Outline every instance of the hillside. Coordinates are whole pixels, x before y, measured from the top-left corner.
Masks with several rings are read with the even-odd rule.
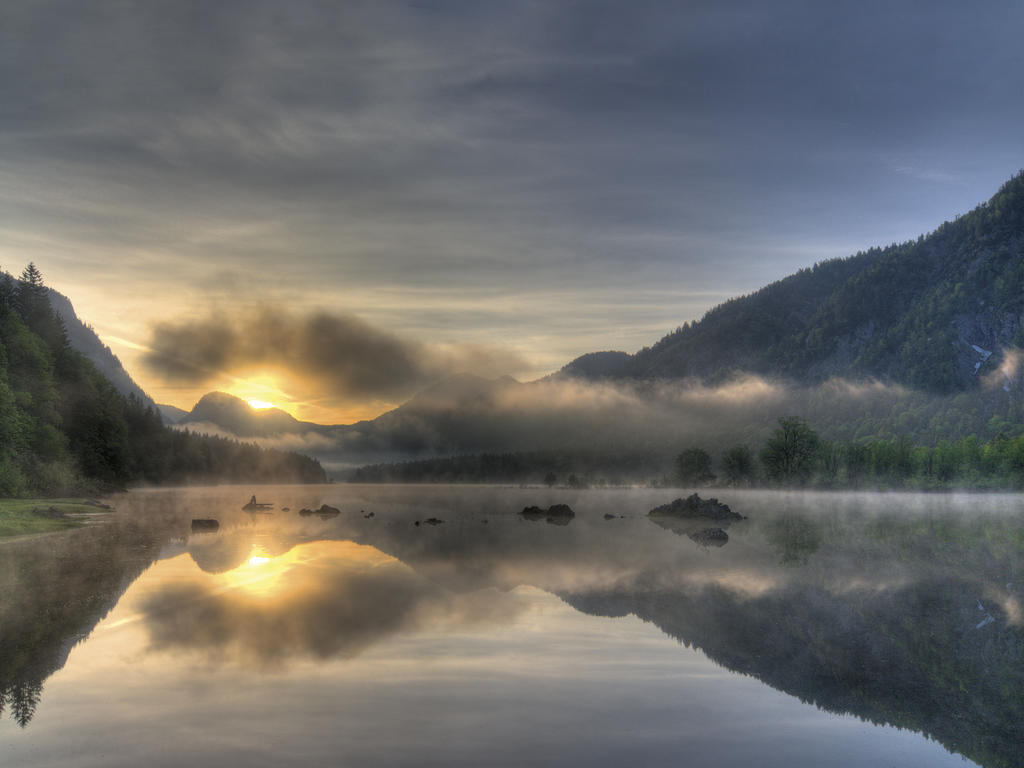
[[[132,392],[126,397],[89,360],[69,343],[68,321],[55,313],[50,303],[50,295],[38,270],[31,263],[17,280],[6,274],[0,275],[0,497],[32,493],[54,494],[101,488],[114,488],[137,482],[165,483],[233,481],[260,482],[324,482],[324,471],[314,459],[219,438],[199,436],[165,427],[153,406]]]
[[[68,343],[75,350],[84,355],[107,380],[125,397],[133,395],[147,406],[156,406],[153,401],[131,377],[119,359],[108,346],[103,343],[92,328],[79,319],[69,298],[49,287],[46,293],[52,309],[60,318],[63,323]]]
[[[561,373],[578,378],[695,379],[716,384],[743,372],[780,377],[802,383],[816,383],[836,376],[851,379],[873,378],[925,391],[948,393],[973,389],[981,377],[1000,368],[1012,349],[1024,343],[1024,172],[1010,179],[989,201],[914,241],[859,253],[848,258],[824,262],[711,309],[700,321],[685,325],[626,359],[613,353],[588,354],[568,364]]]

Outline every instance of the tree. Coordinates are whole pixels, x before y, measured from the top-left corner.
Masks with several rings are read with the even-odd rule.
[[[557,481],[557,475],[553,472],[548,472],[544,479],[545,484],[549,487],[551,487],[555,485]]]
[[[48,307],[48,299],[46,295],[46,288],[40,272],[32,261],[25,268],[21,274],[17,288],[16,300],[19,311],[26,320],[35,314],[44,301]]]
[[[57,349],[67,347],[66,331],[62,319],[53,311],[49,301],[48,290],[38,269],[31,261],[23,271],[18,281],[14,297],[16,309],[30,329],[41,337],[49,344]]]
[[[830,485],[837,481],[843,462],[843,451],[842,446],[831,441],[820,441],[818,448],[819,463],[821,470],[821,477],[824,482]]]
[[[721,467],[727,481],[731,485],[748,485],[752,482],[754,474],[754,456],[749,447],[743,444],[738,444],[723,452],[721,459]]]
[[[697,447],[691,447],[679,454],[676,459],[676,474],[682,485],[692,485],[703,484],[714,480],[715,476],[712,472],[712,463],[710,455],[704,449]]]
[[[759,457],[767,477],[774,482],[804,484],[813,471],[819,439],[817,434],[801,419],[797,417],[779,418],[779,426],[761,450]]]

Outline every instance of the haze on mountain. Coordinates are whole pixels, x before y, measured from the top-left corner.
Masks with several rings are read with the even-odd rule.
[[[554,375],[528,383],[458,374],[438,380],[388,414],[352,425],[325,426],[297,421],[280,411],[254,411],[229,395],[206,396],[180,425],[263,439],[265,444],[310,451],[335,468],[364,462],[471,453],[545,450],[636,451],[670,456],[685,444],[704,442],[712,449],[762,440],[785,414],[800,414],[830,438],[849,440],[900,435],[928,444],[975,434],[982,439],[1022,434],[1019,349],[1024,343],[1024,175],[1017,174],[987,202],[915,240],[823,262],[710,310],[700,321],[683,326],[636,353],[598,352],[575,359]]]

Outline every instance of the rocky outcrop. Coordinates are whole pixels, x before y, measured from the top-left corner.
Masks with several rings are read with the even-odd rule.
[[[732,511],[727,504],[720,503],[716,498],[702,499],[695,493],[685,499],[678,498],[670,503],[656,507],[648,513],[648,517],[668,517],[680,519],[707,519],[719,521],[731,521],[745,519],[742,515]]]
[[[322,519],[330,519],[340,515],[340,510],[329,505],[323,504],[319,509],[315,510],[307,508],[303,508],[299,510],[299,515],[303,517],[318,516]]]
[[[529,506],[524,508],[520,513],[523,518],[528,520],[535,521],[544,520],[550,524],[561,525],[567,525],[574,518],[575,514],[569,505],[565,504],[556,504],[551,506],[546,510],[536,506]]]

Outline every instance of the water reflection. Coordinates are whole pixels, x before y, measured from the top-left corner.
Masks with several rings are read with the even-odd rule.
[[[299,510],[329,503],[343,511],[333,520],[280,513],[255,519],[237,511],[236,490],[133,494],[121,501],[113,524],[41,540],[0,545],[0,690],[14,719],[25,726],[40,704],[41,685],[68,660],[68,654],[116,604],[119,623],[135,622],[144,639],[140,654],[189,658],[185,665],[229,667],[261,674],[311,660],[356,663],[374,647],[428,634],[449,638],[470,631],[498,641],[527,627],[553,632],[521,590],[525,586],[555,595],[581,614],[597,617],[637,617],[717,663],[826,710],[917,731],[984,766],[1015,765],[1024,739],[1024,635],[1021,606],[1024,536],[1016,497],[839,496],[736,493],[727,501],[749,518],[728,527],[728,547],[703,547],[646,519],[646,510],[669,499],[655,491],[551,493],[513,489],[280,488],[277,503]],[[577,513],[571,526],[536,525],[518,514],[526,506],[567,501]],[[219,518],[220,533],[191,535],[189,518]],[[442,526],[415,526],[429,516],[445,520]],[[466,654],[465,646],[452,647],[455,663]]]
[[[413,570],[374,548],[349,542],[323,541],[298,545],[284,554],[254,554],[232,570],[213,576],[202,574],[170,578],[149,592],[138,607],[153,649],[197,651],[209,661],[275,666],[292,657],[307,656],[317,658],[353,657],[383,638],[428,627],[435,629],[453,626],[499,625],[513,621],[520,609],[514,596],[486,590],[455,595],[420,577]]]

